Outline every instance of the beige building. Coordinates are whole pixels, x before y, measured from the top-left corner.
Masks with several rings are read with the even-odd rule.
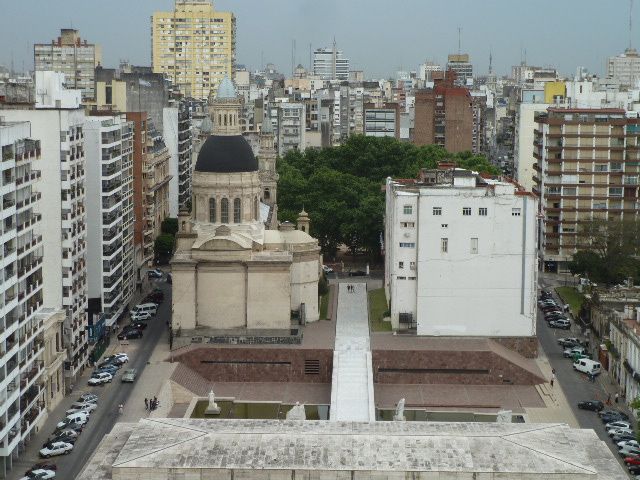
[[[43,312],[40,314],[45,318],[44,329],[44,360],[45,376],[44,381],[45,401],[48,412],[51,412],[57,406],[64,396],[65,391],[63,366],[66,355],[63,345],[62,334],[62,328],[65,316],[64,311],[55,311],[54,309],[53,313]]]
[[[239,122],[241,103],[230,80],[225,78],[215,98],[211,100],[211,115],[213,122],[213,134],[208,137],[199,152],[193,176],[193,205],[191,215],[183,209],[179,216],[180,230],[177,240],[177,249],[172,263],[173,283],[173,331],[177,333],[199,329],[228,330],[290,330],[292,311],[297,311],[304,322],[318,321],[319,248],[317,241],[308,234],[309,220],[305,212],[301,212],[297,230],[287,221],[276,230],[265,228],[275,209],[265,202],[259,164],[245,138],[241,135]]]
[[[540,194],[540,206],[543,222],[540,237],[541,256],[547,271],[562,271],[577,251],[590,247],[579,234],[584,225],[596,219],[616,220],[623,219],[637,219],[639,211],[640,141],[640,118],[627,118],[624,109],[576,109],[548,108],[547,112],[535,117],[538,126],[534,140],[534,192]]]
[[[101,50],[98,45],[92,44],[80,38],[78,30],[70,29],[61,29],[61,36],[47,44],[34,44],[34,61],[35,71],[53,71],[65,74],[66,88],[81,89],[83,100],[95,100],[95,67],[101,62]]]
[[[144,206],[145,230],[153,232],[151,237],[156,238],[161,232],[161,224],[163,220],[169,217],[169,182],[172,177],[169,172],[169,163],[170,155],[162,136],[154,127],[152,121],[148,120],[146,152],[146,162],[143,166],[143,177],[145,196]]]
[[[219,84],[225,76],[232,77],[235,60],[235,45],[236,25],[234,15],[230,12],[215,11],[211,0],[176,0],[174,10],[167,12],[155,12],[152,17],[152,63],[154,72],[163,74],[172,80],[173,84],[178,86],[183,94],[202,99],[207,98],[210,92],[216,92]]]

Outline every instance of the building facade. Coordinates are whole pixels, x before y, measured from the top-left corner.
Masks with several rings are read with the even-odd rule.
[[[301,103],[278,102],[271,108],[276,110],[276,132],[278,155],[282,156],[291,150],[295,150],[304,151],[306,146],[306,122],[305,105]]]
[[[364,106],[364,135],[376,137],[392,137],[398,139],[400,138],[400,109],[398,103],[386,102],[381,107],[377,107],[372,103],[366,103]]]
[[[567,263],[578,250],[588,245],[580,234],[585,225],[596,219],[637,219],[639,212],[640,140],[640,119],[628,117],[623,109],[575,109],[549,108],[546,113],[539,115],[535,118],[538,126],[534,140],[534,174],[535,190],[540,196],[540,212],[543,217],[540,236],[540,254],[546,270],[564,271]]]
[[[173,12],[155,12],[151,18],[152,54],[153,72],[164,74],[185,95],[206,100],[211,92],[215,93],[220,82],[226,76],[232,77],[235,64],[236,40],[236,21],[233,13],[215,11],[211,0],[176,0]]]
[[[462,54],[449,54],[448,57],[447,68],[446,66],[447,71],[452,71],[456,74],[455,85],[466,85],[468,80],[473,80],[473,65],[470,63],[468,54]]]
[[[332,48],[318,48],[313,53],[313,75],[324,80],[334,80],[349,81],[349,59],[344,56],[342,51],[336,49],[335,44]]]
[[[169,185],[169,217],[177,218],[179,210],[184,208],[190,209],[191,191],[193,141],[191,127],[191,115],[185,103],[178,106],[163,109],[163,136],[170,155],[169,164],[169,171],[171,178]]]
[[[95,68],[101,61],[101,48],[80,38],[78,30],[70,29],[62,29],[59,37],[48,44],[34,44],[34,61],[35,71],[53,71],[64,74],[67,88],[81,90],[83,100],[95,100]]]
[[[133,219],[133,122],[127,121],[124,115],[86,117],[84,130],[85,136],[85,152],[87,167],[87,235],[88,239],[87,258],[89,325],[94,336],[91,340],[95,342],[97,333],[114,324],[130,303],[136,286],[134,260]],[[104,321],[104,325],[96,324]]]
[[[640,80],[640,56],[635,48],[627,48],[624,53],[616,56],[609,57],[607,64],[607,78],[622,87],[633,88],[638,88]]]
[[[418,335],[502,337],[534,337],[536,330],[536,288],[537,284],[536,235],[537,198],[515,184],[484,178],[476,173],[460,169],[423,170],[419,180],[402,182],[387,178],[385,226],[385,287],[390,304],[391,320],[394,329],[416,329]]]

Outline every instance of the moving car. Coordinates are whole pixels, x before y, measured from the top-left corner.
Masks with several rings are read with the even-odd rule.
[[[598,412],[604,409],[604,406],[603,402],[595,400],[591,400],[587,401],[580,401],[577,405],[579,409],[590,410]]]
[[[36,469],[28,471],[26,475],[19,480],[46,480],[55,478],[56,474],[54,470],[44,469]]]
[[[565,319],[554,319],[549,322],[549,326],[553,328],[568,329],[566,330],[570,329],[571,325],[570,321]]]
[[[122,376],[121,381],[124,383],[130,383],[134,382],[135,378],[136,378],[137,370],[135,369],[129,369],[124,372]]]
[[[148,270],[147,273],[148,278],[163,278],[163,273],[161,270],[157,269],[150,269],[152,270]]]
[[[51,458],[49,457],[70,453],[73,448],[73,445],[65,442],[52,442],[43,447],[39,452],[40,456],[44,458]]]
[[[121,332],[117,337],[120,340],[137,339],[142,337],[143,335],[141,330],[135,329],[132,329]]]
[[[111,374],[104,372],[102,373],[95,373],[91,375],[93,376],[89,379],[88,384],[93,386],[96,385],[102,385],[106,383],[108,383],[112,381],[113,377]]]

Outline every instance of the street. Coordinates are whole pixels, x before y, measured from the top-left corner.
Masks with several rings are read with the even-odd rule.
[[[604,408],[623,410],[628,413],[622,402],[616,405],[613,400],[616,389],[605,370],[596,380],[593,384],[587,376],[574,370],[572,364],[572,360],[563,357],[564,348],[557,343],[558,338],[571,337],[584,338],[579,328],[572,324],[572,330],[557,329],[548,327],[541,312],[538,308],[537,324],[538,338],[551,366],[555,369],[557,380],[555,388],[560,384],[564,393],[581,428],[593,429],[597,434],[609,447],[616,457],[620,459],[617,449],[607,434],[604,425],[596,413],[592,411],[577,409],[577,402],[585,400],[600,400],[605,404],[610,391],[613,405]],[[561,305],[561,301],[552,288],[544,286],[543,288],[553,291],[555,300]],[[594,352],[594,345],[590,345],[590,352]]]
[[[123,352],[128,354],[130,359],[117,373],[112,382],[105,385],[92,387],[86,384],[93,369],[87,368],[75,387],[72,394],[68,395],[50,414],[44,426],[30,442],[18,460],[14,460],[13,470],[7,475],[9,480],[19,479],[35,463],[43,460],[38,457],[38,451],[55,429],[55,425],[63,419],[66,411],[75,400],[83,393],[95,393],[99,397],[97,409],[93,412],[88,423],[79,437],[72,452],[68,455],[54,457],[48,460],[59,466],[55,477],[66,480],[73,480],[93,453],[105,434],[109,433],[119,417],[118,405],[123,404],[126,412],[129,397],[136,383],[142,375],[153,350],[167,328],[166,324],[171,314],[171,286],[162,281],[152,282],[152,287],[159,287],[164,293],[164,300],[158,309],[157,315],[149,322],[142,338],[119,342],[113,334],[108,352]],[[135,383],[121,383],[122,372],[128,369],[137,369],[137,374]],[[125,325],[129,320],[123,320],[120,325]],[[149,392],[151,396],[156,392]]]

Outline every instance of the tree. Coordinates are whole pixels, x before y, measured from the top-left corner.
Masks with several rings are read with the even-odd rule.
[[[154,248],[154,252],[156,257],[166,257],[171,255],[173,251],[174,245],[174,236],[170,234],[163,233],[155,239]]]
[[[162,221],[161,226],[161,232],[165,234],[169,234],[174,236],[178,233],[179,227],[177,218],[167,218]]]

